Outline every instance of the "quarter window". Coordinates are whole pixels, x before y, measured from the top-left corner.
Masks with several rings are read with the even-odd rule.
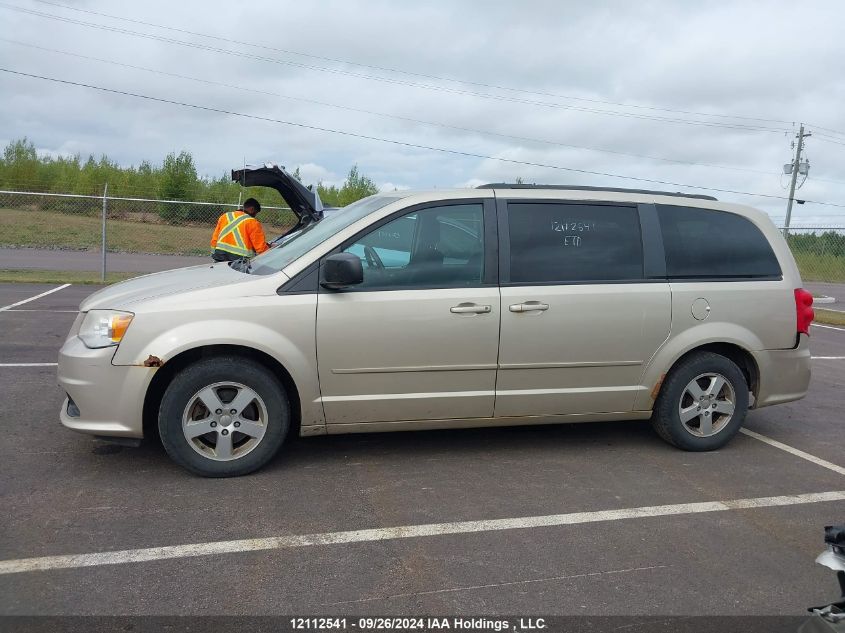
[[[508,215],[510,242],[510,279],[511,283],[574,282],[634,280],[643,278],[642,244],[638,212],[634,207],[606,205],[543,203],[510,203],[508,207]]]
[[[455,287],[479,285],[483,278],[484,251],[483,246],[483,208],[481,204],[462,204],[419,210],[388,222],[357,238],[345,251],[357,255],[362,261],[364,269],[364,282],[357,287],[371,289],[398,289],[420,287]]]
[[[658,213],[664,244],[668,277],[673,278],[741,278],[781,277],[781,269],[768,241],[757,227],[747,218],[728,212],[679,206],[659,205]]]

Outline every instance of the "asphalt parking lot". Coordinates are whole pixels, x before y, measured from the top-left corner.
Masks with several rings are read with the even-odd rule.
[[[845,329],[813,327],[814,379],[807,400],[750,413],[746,427],[756,435],[740,434],[727,448],[713,453],[687,454],[662,443],[644,422],[317,437],[292,441],[263,471],[244,478],[213,480],[196,478],[171,463],[155,441],[135,449],[104,446],[58,425],[61,396],[52,366],[81,299],[97,288],[73,285],[27,302],[56,285],[0,285],[0,425],[4,441],[0,445],[0,614],[568,614],[774,614],[797,615],[836,596],[834,574],[813,562],[822,547],[822,526],[845,521],[845,434],[842,430],[845,401]],[[20,559],[96,555],[42,560],[43,569],[30,571]]]

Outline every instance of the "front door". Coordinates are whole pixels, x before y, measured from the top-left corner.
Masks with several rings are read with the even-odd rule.
[[[317,321],[317,345],[320,388],[327,424],[333,424],[489,417],[493,415],[499,332],[500,305],[495,276],[496,261],[490,246],[494,213],[492,200],[476,200],[416,208],[370,228],[340,249],[361,257],[364,269],[364,283],[341,291],[319,290]]]
[[[640,224],[637,206],[547,201],[511,201],[501,213],[500,232],[505,233],[502,263],[502,319],[495,416],[517,416],[631,412],[637,392],[647,388],[639,384],[645,365],[670,332],[671,296],[667,281],[645,278]]]

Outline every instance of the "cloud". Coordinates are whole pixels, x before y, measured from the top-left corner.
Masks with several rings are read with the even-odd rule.
[[[216,11],[198,0],[117,5],[100,0],[88,0],[83,8],[212,35],[201,37],[38,4],[37,11],[179,41],[186,45],[57,21],[0,8],[8,37],[20,43],[0,42],[0,57],[7,68],[248,115],[237,116],[0,73],[0,138],[29,137],[40,148],[63,154],[104,154],[124,165],[161,160],[169,151],[190,150],[201,173],[216,176],[244,162],[300,165],[304,181],[340,184],[353,163],[383,188],[471,186],[500,179],[679,190],[694,185],[783,196],[781,166],[790,159],[793,122],[808,121],[816,134],[808,143],[812,174],[800,193],[805,199],[845,203],[845,151],[845,137],[816,127],[845,131],[845,78],[840,69],[845,47],[839,32],[845,7],[834,0],[803,3],[799,20],[812,26],[795,53],[793,4],[785,2],[680,3],[667,0],[644,3],[594,2],[577,4],[538,0],[529,11],[511,2],[492,0],[483,6],[438,0],[414,4],[373,0],[366,5],[337,1],[284,4],[261,0]],[[808,203],[794,209],[794,221],[838,221],[845,209]],[[785,200],[716,192],[718,198],[753,204],[779,218],[785,214]],[[584,172],[599,172],[681,184],[652,183]],[[667,157],[700,165],[656,160]],[[483,157],[535,163],[526,165]]]
[[[308,185],[314,184],[321,182],[328,186],[341,184],[344,179],[320,164],[308,163],[297,165],[289,169],[299,169],[302,182]]]
[[[378,185],[379,191],[384,192],[400,191],[409,190],[410,188],[409,186],[390,182],[386,182]]]

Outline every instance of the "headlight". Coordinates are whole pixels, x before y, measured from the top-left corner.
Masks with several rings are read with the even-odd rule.
[[[90,310],[83,319],[78,336],[88,348],[101,348],[118,345],[124,336],[134,316],[132,313],[104,310]]]

